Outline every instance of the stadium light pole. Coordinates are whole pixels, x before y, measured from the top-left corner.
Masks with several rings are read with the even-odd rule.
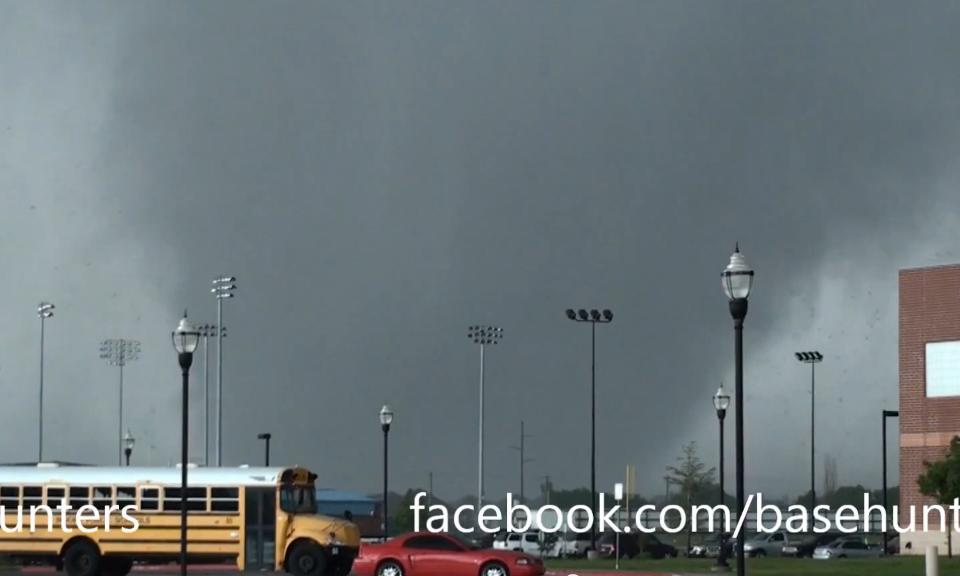
[[[386,541],[388,537],[388,462],[388,437],[394,414],[388,405],[384,404],[379,413],[379,419],[383,433],[383,498],[382,503],[383,525],[383,540]]]
[[[139,341],[120,338],[103,340],[100,345],[100,358],[106,361],[110,365],[118,367],[119,371],[118,416],[118,431],[117,435],[118,447],[118,465],[122,463],[124,440],[124,420],[123,416],[124,410],[123,394],[124,390],[124,368],[127,363],[139,359],[141,343]]]
[[[533,437],[525,433],[525,422],[521,419],[520,426],[520,442],[518,446],[511,446],[512,449],[518,451],[520,458],[519,462],[520,466],[520,482],[519,503],[523,504],[525,500],[525,466],[526,464],[534,461],[534,459],[525,458],[525,439]]]
[[[718,418],[719,426],[719,487],[720,491],[719,504],[721,508],[725,505],[724,470],[725,455],[724,450],[724,424],[726,413],[730,403],[730,396],[724,391],[722,383],[713,397],[713,404]],[[729,566],[726,557],[726,534],[723,526],[721,526],[719,543],[720,547],[714,571],[729,571]]]
[[[810,450],[811,456],[811,470],[810,474],[811,484],[811,498],[810,511],[814,510],[817,503],[815,481],[815,366],[822,361],[823,355],[817,351],[808,351],[806,352],[796,352],[795,355],[798,361],[805,364],[809,364],[811,368],[811,442]]]
[[[222,383],[222,343],[223,335],[222,330],[217,332],[217,413],[216,424],[217,428],[216,457],[216,466],[222,466],[222,408],[223,404]],[[235,276],[221,275],[213,280],[211,292],[217,300],[217,326],[223,326],[223,300],[235,297],[234,293],[237,288]]]
[[[265,449],[265,466],[269,467],[270,463],[270,441],[272,437],[272,434],[267,432],[258,434],[257,438],[264,441]]]
[[[748,310],[748,300],[752,287],[754,272],[747,264],[737,245],[728,264],[721,274],[723,288],[729,302],[729,309],[735,325],[735,380],[736,486],[737,497],[736,510],[738,522],[742,514],[745,496],[744,485],[744,420],[743,367],[743,323]],[[741,544],[737,546],[737,576],[745,576],[745,559],[743,541],[741,536]]]
[[[178,355],[178,359],[182,374],[182,411],[181,434],[181,453],[180,528],[180,576],[187,576],[187,518],[188,514],[187,505],[189,449],[188,433],[189,413],[189,372],[193,359],[193,355],[199,343],[200,333],[189,321],[185,310],[183,317],[172,334],[173,345]]]
[[[882,478],[883,500],[884,511],[889,510],[888,505],[888,489],[887,466],[887,419],[892,418],[899,417],[899,411],[895,410],[882,410],[882,448],[883,452],[882,459]],[[888,528],[889,523],[884,523],[883,546],[882,554],[887,556],[887,546],[889,541]]]
[[[124,448],[125,462],[127,467],[131,466],[130,465],[130,460],[135,443],[135,439],[130,430],[128,429],[124,437],[124,442],[125,446]]]
[[[612,322],[613,314],[609,309],[605,309],[601,312],[594,308],[588,313],[584,308],[576,312],[572,309],[566,309],[566,315],[568,319],[577,322],[588,322],[591,326],[591,465],[591,510],[596,514],[597,505],[596,482],[596,357],[596,327],[598,323],[603,324]],[[593,552],[597,550],[597,538],[595,522],[591,527],[591,544]]]
[[[483,505],[484,495],[484,412],[485,392],[484,388],[485,350],[486,345],[496,345],[503,338],[503,328],[487,325],[475,325],[468,328],[468,338],[479,345],[480,355],[479,400],[479,434],[478,457],[478,501],[477,514]]]
[[[38,416],[38,462],[43,462],[43,409],[44,405],[43,401],[44,395],[44,359],[45,337],[45,320],[53,316],[54,304],[46,302],[42,302],[38,305],[37,312],[38,317],[40,320],[40,356]]]

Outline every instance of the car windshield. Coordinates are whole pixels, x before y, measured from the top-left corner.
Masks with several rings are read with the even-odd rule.
[[[827,544],[825,546],[829,548],[841,548],[844,541],[844,539],[836,539],[831,541]]]
[[[307,514],[315,514],[317,510],[315,491],[312,486],[289,485],[285,485],[281,487],[280,496],[280,505],[282,510],[288,513],[296,514],[300,513]]]

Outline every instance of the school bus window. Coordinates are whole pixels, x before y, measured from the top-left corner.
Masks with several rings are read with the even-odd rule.
[[[94,506],[99,509],[103,509],[113,504],[113,492],[112,487],[107,486],[107,487],[100,486],[94,488],[93,501]]]
[[[19,504],[20,491],[19,487],[9,486],[0,487],[0,504],[9,510],[10,509],[15,509]]]
[[[80,487],[72,486],[69,491],[69,505],[74,512],[81,507],[89,504],[89,493],[90,491],[88,487]]]
[[[116,505],[121,509],[128,506],[134,506],[136,503],[136,491],[135,487],[120,487],[118,486],[116,490]]]
[[[141,492],[139,510],[144,511],[157,511],[160,509],[159,490],[158,488],[141,488]]]
[[[215,499],[224,498],[237,500],[239,496],[239,488],[221,487],[212,487],[211,490],[211,496]]]
[[[213,487],[211,490],[211,511],[216,512],[235,512],[239,511],[239,488],[233,488]]]
[[[284,485],[281,490],[281,496],[280,501],[282,510],[289,513],[306,513],[311,514],[316,513],[315,488],[309,486]]]
[[[207,511],[207,493],[206,488],[188,487],[187,492],[187,511]],[[181,488],[171,488],[164,489],[164,502],[163,506],[165,511],[181,511]]]
[[[23,505],[26,509],[32,506],[38,506],[42,504],[42,487],[28,486],[23,488]]]
[[[61,487],[47,487],[46,494],[46,504],[48,507],[55,508],[61,505],[65,494],[65,488]]]

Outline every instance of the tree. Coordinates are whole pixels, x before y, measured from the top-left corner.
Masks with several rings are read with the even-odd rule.
[[[951,441],[947,454],[943,459],[935,462],[924,461],[925,472],[918,477],[917,481],[920,492],[925,496],[935,499],[937,503],[946,507],[945,509],[950,511],[947,522],[947,541],[948,557],[952,557],[953,514],[949,506],[956,499],[960,498],[960,436],[955,436]]]
[[[391,532],[397,534],[413,531],[414,527],[414,514],[410,507],[414,504],[415,496],[418,492],[423,492],[419,489],[415,490],[411,489],[406,492],[399,507],[394,509],[393,520],[390,526]]]
[[[543,481],[540,485],[541,499],[544,504],[551,504],[552,495],[554,492],[554,486],[550,476],[544,476]]]
[[[677,464],[667,467],[667,477],[672,484],[680,487],[680,496],[689,508],[700,492],[713,483],[715,468],[707,468],[697,454],[696,442],[692,441],[683,447],[682,453],[677,459]],[[692,547],[692,522],[687,522],[687,549],[688,555]]]

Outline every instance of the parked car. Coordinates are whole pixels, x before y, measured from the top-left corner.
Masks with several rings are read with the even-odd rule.
[[[497,535],[493,542],[493,549],[498,550],[506,550],[529,553],[528,554],[540,556],[542,553],[540,544],[541,540],[541,535],[539,531],[530,531],[522,533],[510,532],[501,533]]]
[[[479,550],[493,548],[493,544],[496,537],[499,533],[495,534],[490,534],[480,531],[474,531],[470,533],[451,532],[450,534],[462,541],[472,548]]]
[[[896,555],[900,553],[900,535],[895,535],[887,540],[886,549],[886,555]]]
[[[829,544],[815,548],[812,558],[821,560],[849,558],[874,558],[882,556],[882,551],[880,547],[867,545],[861,538],[842,538],[833,541]]]
[[[448,535],[421,532],[402,535],[379,544],[365,544],[361,546],[358,556],[353,565],[353,576],[431,576],[439,574],[446,576],[475,576],[480,573],[486,576],[542,576],[546,570],[540,558],[525,553],[503,550],[476,550],[457,538]]]
[[[782,547],[782,552],[784,556],[800,557],[811,557],[817,547],[826,545],[842,537],[840,533],[830,532],[828,533],[807,535],[797,542],[792,541]]]
[[[689,556],[697,558],[715,558],[719,556],[720,552],[721,540],[719,534],[714,534],[706,537],[700,544],[694,545],[691,549]],[[731,558],[735,552],[733,541],[728,537],[725,542],[726,554],[726,558]]]
[[[773,556],[779,556],[783,554],[783,548],[800,542],[800,538],[797,534],[792,535],[785,531],[779,531],[771,533],[758,533],[751,536],[744,541],[744,554],[750,557]]]
[[[641,555],[656,559],[661,559],[667,557],[677,557],[678,551],[674,546],[662,542],[653,534],[646,534],[620,533],[619,538],[619,550],[617,546],[617,534],[612,532],[604,532],[598,540],[598,549],[600,557],[612,558],[618,555],[622,558],[633,558]]]
[[[548,555],[557,558],[574,558],[586,556],[587,551],[590,547],[592,542],[590,533],[578,533],[570,531],[564,534],[559,537]]]

